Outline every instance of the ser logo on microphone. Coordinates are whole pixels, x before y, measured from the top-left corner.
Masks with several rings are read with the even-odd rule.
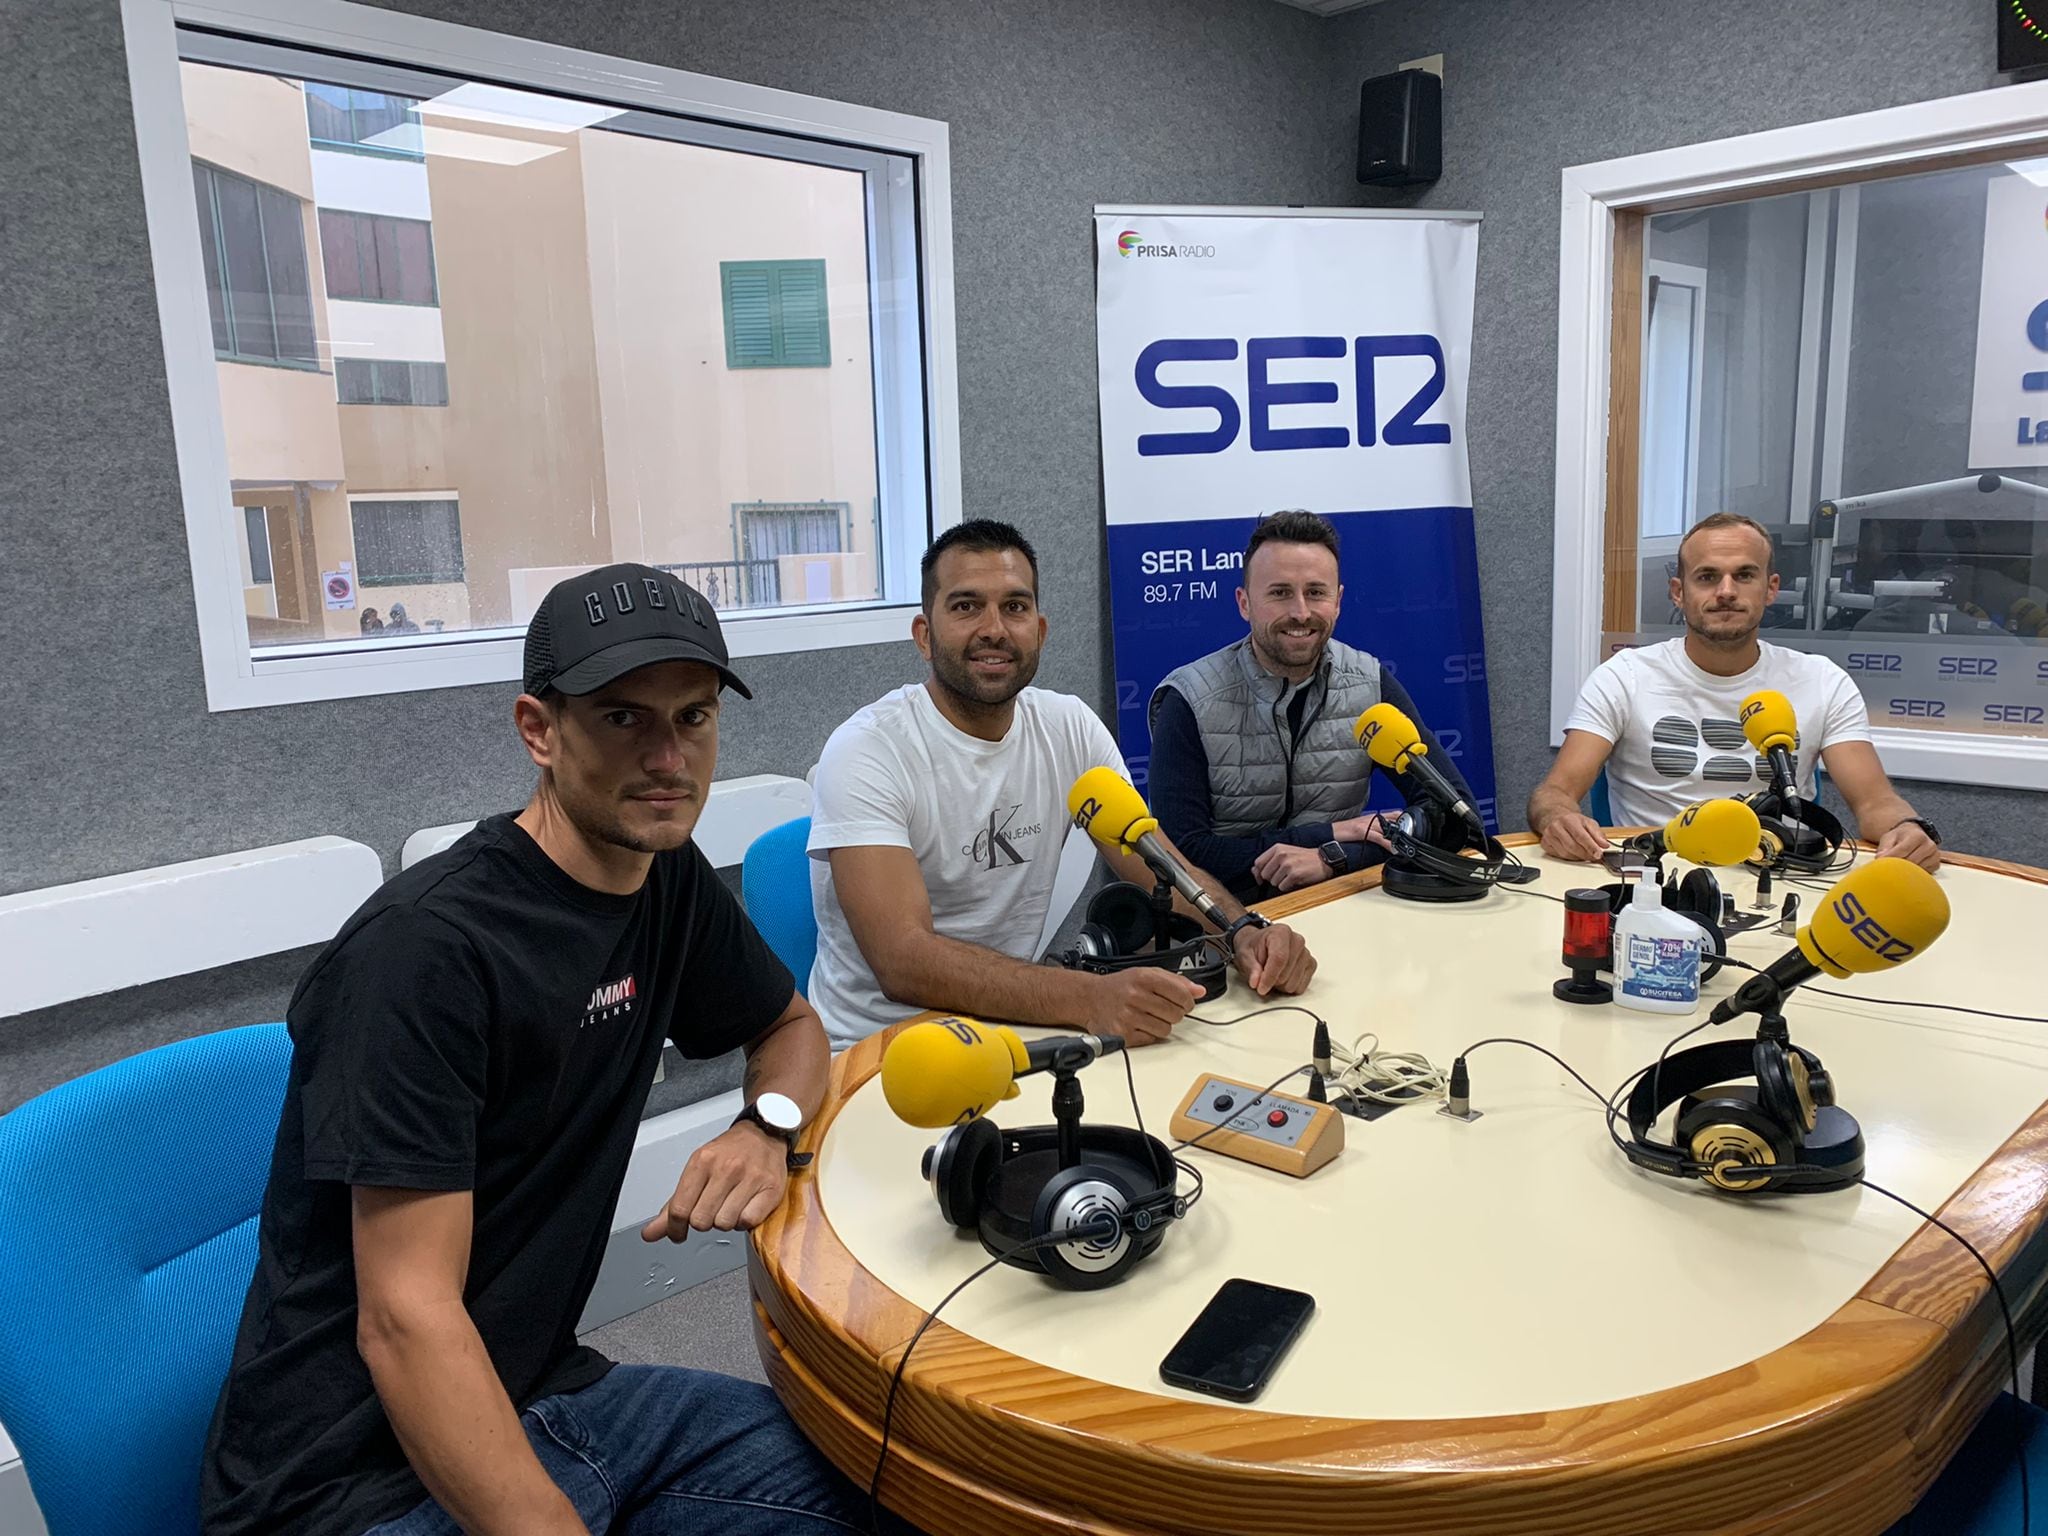
[[[1844,892],[1832,902],[1833,912],[1855,939],[1879,958],[1889,963],[1901,963],[1915,953],[1915,946],[1893,935],[1872,917],[1854,892]]]
[[[1074,826],[1086,832],[1102,808],[1099,800],[1090,796],[1074,811],[1073,818]]]

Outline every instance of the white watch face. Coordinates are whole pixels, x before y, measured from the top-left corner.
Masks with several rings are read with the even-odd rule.
[[[787,1096],[774,1092],[764,1092],[754,1102],[754,1107],[763,1122],[773,1129],[784,1132],[796,1132],[802,1125],[802,1114],[798,1105]]]

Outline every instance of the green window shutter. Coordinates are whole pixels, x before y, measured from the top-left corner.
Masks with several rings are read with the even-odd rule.
[[[774,285],[771,263],[726,263],[721,263],[725,319],[727,365],[732,368],[775,366],[779,361],[776,339]]]
[[[828,317],[824,262],[820,259],[780,262],[777,269],[778,311],[782,366],[823,367],[830,364]]]
[[[824,261],[814,260],[721,262],[721,280],[727,364],[731,368],[829,366],[829,330]]]

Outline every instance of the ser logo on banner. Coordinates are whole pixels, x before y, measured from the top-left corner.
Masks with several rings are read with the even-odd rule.
[[[1241,350],[1233,338],[1167,338],[1154,341],[1139,352],[1134,373],[1139,396],[1164,411],[1213,411],[1218,419],[1212,430],[1140,434],[1135,443],[1140,457],[1222,453],[1237,440],[1246,415],[1250,422],[1249,445],[1253,452],[1350,448],[1353,429],[1337,424],[1285,427],[1272,424],[1275,407],[1339,403],[1341,384],[1329,379],[1274,380],[1270,368],[1277,359],[1354,359],[1356,441],[1359,447],[1449,444],[1450,424],[1421,420],[1444,394],[1445,358],[1442,343],[1432,334],[1357,336],[1255,337],[1244,344],[1244,408],[1228,386],[1214,383],[1168,382],[1160,378],[1161,367],[1178,364],[1235,362]],[[1421,358],[1429,365],[1429,373],[1383,424],[1380,419],[1379,366],[1383,359]]]

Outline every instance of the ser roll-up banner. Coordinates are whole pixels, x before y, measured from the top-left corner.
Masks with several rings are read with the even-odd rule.
[[[1340,211],[1097,209],[1096,220],[1099,398],[1120,746],[1140,788],[1147,782],[1149,699],[1168,671],[1246,636],[1237,601],[1243,549],[1260,515],[1297,507],[1324,514],[1340,533],[1343,597],[1336,637],[1377,657],[1408,691],[1496,826],[1493,757],[1464,413],[1476,274],[1477,215],[1363,217]],[[1382,809],[1400,800],[1379,776],[1370,803]]]

